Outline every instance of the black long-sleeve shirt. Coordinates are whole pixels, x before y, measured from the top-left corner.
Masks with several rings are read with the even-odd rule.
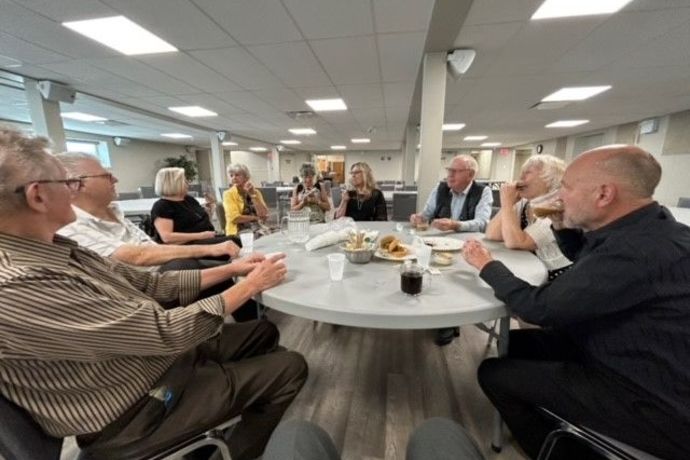
[[[690,422],[690,228],[675,221],[667,209],[653,202],[597,230],[585,233],[570,231],[555,232],[565,254],[575,259],[572,268],[553,281],[538,287],[532,286],[512,274],[502,263],[495,261],[485,265],[480,277],[493,287],[496,297],[505,302],[513,313],[529,322],[558,329],[569,336],[594,366],[603,366],[653,395],[670,412]]]

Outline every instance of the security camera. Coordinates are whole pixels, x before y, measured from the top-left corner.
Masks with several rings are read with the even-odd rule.
[[[453,77],[455,79],[459,79],[468,70],[476,56],[476,51],[472,49],[457,49],[448,53],[447,58],[447,67],[449,72]]]

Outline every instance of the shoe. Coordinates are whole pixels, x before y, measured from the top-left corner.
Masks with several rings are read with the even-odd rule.
[[[455,337],[459,337],[460,333],[459,326],[454,328],[447,328],[437,329],[436,334],[435,343],[439,346],[443,346],[447,345],[451,343]]]

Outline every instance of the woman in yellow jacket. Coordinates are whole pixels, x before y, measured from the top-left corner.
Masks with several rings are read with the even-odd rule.
[[[261,230],[261,224],[268,218],[268,209],[261,194],[250,181],[250,174],[247,166],[240,164],[232,164],[227,168],[227,172],[230,182],[234,185],[223,193],[223,204],[225,212],[226,222],[226,227],[225,231],[227,236],[234,236],[243,230],[251,230],[256,233]]]

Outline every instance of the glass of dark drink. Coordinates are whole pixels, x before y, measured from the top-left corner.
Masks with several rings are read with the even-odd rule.
[[[401,279],[401,289],[405,294],[414,296],[419,295],[422,291],[424,269],[420,265],[413,261],[406,261],[401,267],[400,271]]]

